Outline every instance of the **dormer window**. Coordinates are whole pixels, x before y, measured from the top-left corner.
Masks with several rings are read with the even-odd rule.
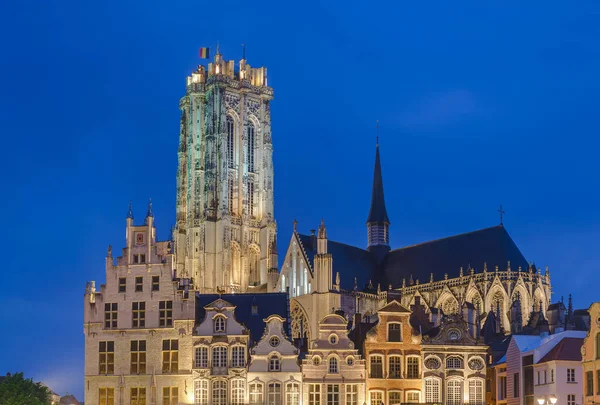
[[[333,357],[329,359],[329,367],[328,369],[329,373],[333,374],[337,374],[338,372],[338,363],[337,358]]]
[[[280,358],[274,355],[270,357],[269,362],[269,371],[281,371]]]
[[[388,323],[388,341],[391,342],[401,342],[401,324],[399,323]]]
[[[226,326],[225,318],[222,316],[218,316],[213,320],[214,330],[215,333],[224,333],[225,331],[225,324]]]

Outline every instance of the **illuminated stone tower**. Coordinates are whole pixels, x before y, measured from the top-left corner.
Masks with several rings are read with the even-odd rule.
[[[276,239],[276,226],[274,218],[272,145],[270,107],[274,92],[267,84],[267,68],[251,68],[243,58],[237,67],[233,60],[226,61],[218,51],[209,67],[199,66],[187,79],[186,94],[180,101],[181,116],[177,182],[177,221],[175,231],[176,277],[192,278],[194,289],[204,293],[220,290],[245,292],[262,291],[267,281],[268,268],[277,267],[277,256],[270,254],[269,248]]]

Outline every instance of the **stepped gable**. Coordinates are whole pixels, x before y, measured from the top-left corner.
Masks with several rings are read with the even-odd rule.
[[[206,315],[205,306],[217,300],[221,299],[235,306],[234,315],[236,320],[247,328],[250,332],[252,343],[259,342],[265,329],[265,319],[272,315],[278,315],[285,319],[284,325],[284,329],[287,335],[291,336],[289,329],[289,301],[286,293],[246,293],[244,294],[196,294],[196,324],[200,323]],[[255,307],[256,313],[253,313],[253,307]]]
[[[340,278],[341,288],[347,290],[353,290],[354,286],[354,280],[356,277],[359,290],[362,290],[368,283],[371,278],[375,284],[375,278],[377,266],[374,258],[371,253],[363,249],[334,241],[328,239],[327,251],[332,255],[333,261],[333,274],[334,280],[336,272],[340,272]],[[311,267],[314,267],[314,257],[317,253],[316,242],[316,236],[298,234],[300,240],[303,248]],[[384,290],[384,284],[380,287]]]
[[[451,279],[457,277],[461,266],[466,271],[470,267],[481,273],[486,262],[488,271],[493,271],[496,265],[501,269],[505,269],[509,260],[512,269],[517,270],[519,266],[525,271],[528,267],[528,263],[504,227],[501,225],[479,230],[390,251],[381,265],[386,278],[386,283],[391,283],[394,288],[401,287],[403,278],[409,279],[411,275],[414,280],[418,279],[423,283],[428,281],[432,272],[435,280],[443,280],[446,272]]]

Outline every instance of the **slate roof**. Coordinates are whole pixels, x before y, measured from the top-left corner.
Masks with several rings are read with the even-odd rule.
[[[515,342],[520,352],[523,353],[533,350],[537,348],[541,345],[542,339],[540,336],[522,335],[512,335],[512,338]]]
[[[551,361],[559,360],[572,361],[576,361],[580,362],[582,359],[581,352],[581,348],[583,344],[583,338],[579,338],[565,337],[548,352],[538,363],[543,363]]]
[[[266,326],[264,320],[271,315],[278,315],[285,319],[284,328],[286,333],[290,338],[289,305],[288,297],[286,293],[271,293],[267,294],[257,293],[249,293],[245,294],[223,294],[219,296],[218,294],[196,294],[196,324],[199,324],[204,318],[206,314],[204,307],[209,304],[220,298],[236,306],[234,313],[235,319],[249,329],[251,337],[251,344],[258,342],[262,336]],[[252,315],[252,307],[257,306],[257,313]]]
[[[332,254],[333,261],[332,265],[333,269],[333,279],[335,280],[336,271],[340,273],[340,283],[342,289],[351,290],[354,288],[354,278],[356,278],[359,290],[363,290],[364,286],[368,284],[369,280],[373,279],[374,285],[376,287],[375,279],[377,266],[374,258],[371,253],[364,249],[333,241],[328,239],[328,253]],[[317,253],[316,242],[316,236],[298,234],[308,260],[312,268],[314,268],[314,257]],[[380,288],[385,289],[384,284]]]
[[[380,160],[379,146],[377,143],[376,147],[376,151],[372,192],[371,204],[367,221],[367,223],[390,223],[387,213],[384,197],[383,183]]]
[[[432,272],[435,280],[442,280],[447,272],[450,278],[457,276],[462,266],[466,275],[469,266],[478,272],[482,271],[486,262],[488,271],[494,271],[496,264],[501,269],[505,269],[509,260],[512,268],[516,271],[520,265],[524,272],[528,267],[528,263],[504,227],[501,225],[479,230],[390,251],[382,264],[384,273],[389,283],[394,287],[401,287],[403,278],[418,279],[422,282],[428,282]]]

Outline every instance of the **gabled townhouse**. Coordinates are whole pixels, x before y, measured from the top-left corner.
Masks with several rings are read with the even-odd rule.
[[[590,321],[590,328],[584,340],[581,351],[582,357],[582,369],[584,381],[582,392],[583,396],[581,403],[587,405],[596,404],[600,403],[600,302],[596,302],[591,305],[589,309]]]

